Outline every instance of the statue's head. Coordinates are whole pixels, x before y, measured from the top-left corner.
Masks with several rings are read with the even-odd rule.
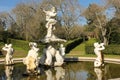
[[[2,49],[2,50],[7,51],[11,49],[12,49],[12,44],[5,44],[5,45]]]
[[[54,7],[52,7],[51,10],[52,12],[56,12],[56,8]]]
[[[96,48],[100,47],[100,45],[97,41],[96,43],[95,41],[94,46]]]
[[[37,43],[34,42],[30,42],[29,45],[30,47],[34,47],[32,46],[37,47]]]
[[[60,44],[60,47],[63,47],[63,44]]]

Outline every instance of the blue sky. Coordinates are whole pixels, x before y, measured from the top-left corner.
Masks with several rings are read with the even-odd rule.
[[[0,0],[0,12],[5,11],[9,11],[14,8],[17,4],[25,0]],[[91,3],[103,4],[100,2],[103,0],[79,0],[80,4],[85,7],[86,7]]]
[[[21,2],[23,0],[0,0],[0,12],[5,11],[9,12],[10,10],[14,8],[17,4]]]
[[[0,0],[0,12],[7,11],[7,12],[10,12],[19,3],[26,0]],[[102,3],[102,0],[78,0],[81,6],[83,6],[83,7],[88,7],[90,3],[91,4],[91,3],[104,4]],[[84,24],[86,24],[86,19],[82,18],[82,20],[80,21],[80,24],[84,25]],[[29,1],[29,0],[28,0]],[[37,0],[36,1],[37,1]],[[39,1],[39,0],[38,1]]]

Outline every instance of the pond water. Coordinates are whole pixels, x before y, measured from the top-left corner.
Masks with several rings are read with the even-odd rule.
[[[45,69],[41,68],[41,74],[38,76],[23,76],[23,74],[26,70],[25,64],[24,66],[22,63],[16,64],[12,66],[5,66],[1,64],[0,67],[0,80],[106,80],[114,78],[120,78],[120,64],[106,64],[104,68],[100,69],[101,68],[94,68],[93,66],[93,62],[69,62],[65,64],[64,67],[54,67],[47,69]]]

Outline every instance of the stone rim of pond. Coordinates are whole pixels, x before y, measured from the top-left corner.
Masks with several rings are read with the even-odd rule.
[[[76,61],[92,61],[92,62],[97,58],[91,57],[66,57],[65,60],[65,62]],[[120,64],[120,59],[114,59],[110,58],[106,58],[105,57],[104,62],[109,63]],[[17,63],[23,62],[23,59],[25,58],[13,58],[14,62]],[[4,58],[1,58],[0,60],[0,64],[4,64]],[[40,58],[40,57],[39,56],[39,58]]]

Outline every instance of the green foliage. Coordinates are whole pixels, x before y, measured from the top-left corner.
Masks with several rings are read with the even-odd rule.
[[[84,39],[78,38],[80,39],[76,39],[72,41],[71,41],[67,44],[66,45],[66,53],[69,53],[70,51],[84,41],[82,40]]]
[[[27,52],[30,48],[29,47],[29,42],[28,41],[20,40],[12,39],[8,39],[8,42],[13,44],[13,48],[16,50],[23,50]],[[46,45],[38,44],[38,46],[40,50],[39,49],[40,53],[42,53],[43,49],[45,46]]]
[[[29,42],[27,41],[20,40],[12,39],[8,39],[8,42],[13,44],[13,47],[17,49],[20,49],[27,50],[28,52],[29,48],[29,44],[28,46]]]
[[[120,45],[107,45],[109,46],[105,46],[105,50],[102,52],[105,54],[111,54],[116,55],[120,55]]]
[[[109,46],[105,46],[105,50],[102,51],[102,53],[112,55],[120,55],[120,45],[107,45]],[[86,42],[85,48],[86,54],[94,54],[94,46],[93,45],[95,41],[93,40],[88,40],[90,41]]]
[[[93,38],[89,40],[85,43],[85,52],[88,54],[93,54],[94,52],[94,46],[93,45],[95,41],[96,43],[96,39]]]

